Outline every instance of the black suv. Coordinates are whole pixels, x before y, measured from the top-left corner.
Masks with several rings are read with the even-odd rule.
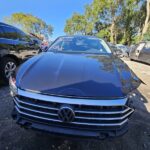
[[[35,40],[25,33],[17,28],[10,25],[4,23],[0,23],[0,78],[1,76],[3,80],[7,82],[9,77],[16,68],[22,61],[27,59],[37,54],[39,49],[39,42]]]

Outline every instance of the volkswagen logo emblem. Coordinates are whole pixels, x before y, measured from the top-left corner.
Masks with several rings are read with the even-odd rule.
[[[58,112],[58,118],[63,122],[64,122],[68,123],[73,121],[75,117],[75,113],[74,113],[73,109],[67,106],[63,106],[63,108],[62,106]]]

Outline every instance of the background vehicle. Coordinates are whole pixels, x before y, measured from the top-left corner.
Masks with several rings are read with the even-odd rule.
[[[129,55],[130,50],[127,46],[120,44],[116,44],[116,47],[120,50],[122,51],[122,55],[125,57],[128,57]]]
[[[131,60],[134,60],[142,62],[149,64],[150,64],[150,41],[146,42],[143,42],[139,43],[136,47],[131,50],[129,56]]]
[[[48,41],[44,40],[43,41],[41,44],[41,50],[42,52],[46,52],[48,50],[49,46],[49,45]]]
[[[106,43],[102,40],[95,37],[87,36],[64,36],[66,37],[61,37],[55,40],[47,52],[32,58],[23,64],[19,69],[17,75],[10,78],[10,85],[11,95],[13,96],[14,104],[13,118],[16,119],[17,123],[27,128],[32,128],[46,131],[52,133],[64,134],[76,136],[93,137],[97,137],[101,138],[118,136],[127,132],[128,128],[128,119],[134,110],[131,107],[128,97],[130,93],[139,86],[139,80],[123,61],[117,57],[113,55]]]
[[[8,79],[12,73],[21,62],[22,61],[27,59],[37,54],[39,49],[39,43],[34,40],[29,36],[22,31],[10,25],[4,23],[0,23],[0,75],[4,81],[8,81]]]
[[[122,50],[120,49],[115,45],[111,43],[108,43],[108,44],[110,47],[113,53],[121,58],[122,57],[124,57],[123,54]]]

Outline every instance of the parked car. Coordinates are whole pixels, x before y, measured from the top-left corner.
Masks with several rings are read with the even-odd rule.
[[[17,28],[10,25],[4,23],[0,23],[0,75],[4,81],[8,82],[8,79],[12,73],[16,68],[22,61],[27,59],[37,54],[39,49],[39,44],[36,42],[29,36],[22,31]]]
[[[116,44],[116,47],[122,51],[122,55],[125,57],[129,57],[129,53],[130,51],[129,47],[126,46],[121,44]]]
[[[121,58],[122,57],[124,57],[122,50],[120,49],[115,45],[111,43],[108,43],[108,44],[111,49],[113,53],[114,54],[115,54]]]
[[[31,35],[29,35],[32,41],[40,46],[41,46],[42,42],[42,40],[30,34]]]
[[[128,119],[134,110],[130,105],[129,96],[132,91],[138,87],[140,83],[139,80],[123,61],[117,57],[113,55],[107,44],[102,40],[95,37],[87,36],[65,36],[63,37],[59,37],[50,47],[48,51],[32,58],[24,63],[19,69],[17,73],[10,78],[10,89],[14,104],[14,109],[12,115],[16,122],[22,126],[22,127],[36,129],[53,133],[87,137],[93,137],[102,138],[119,136],[127,132],[128,128]]]
[[[150,64],[150,41],[146,41],[148,42],[143,42],[139,43],[136,47],[131,50],[129,56],[131,60],[134,60],[142,62],[149,64]]]
[[[42,52],[42,42],[43,40],[39,37],[36,35],[32,33],[29,33],[29,35],[33,42],[37,43],[39,46],[39,53]]]
[[[44,40],[43,41],[41,44],[41,50],[42,52],[46,52],[48,50],[49,46],[49,45],[48,41]]]

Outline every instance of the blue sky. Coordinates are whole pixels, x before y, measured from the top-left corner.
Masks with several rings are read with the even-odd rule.
[[[30,13],[44,20],[47,24],[51,24],[54,28],[54,32],[52,38],[53,39],[61,35],[64,35],[64,32],[63,32],[66,19],[70,18],[74,12],[84,13],[84,6],[87,4],[92,2],[92,0],[0,0],[0,21],[3,21],[3,19],[5,16],[9,16],[13,13],[17,12]]]

